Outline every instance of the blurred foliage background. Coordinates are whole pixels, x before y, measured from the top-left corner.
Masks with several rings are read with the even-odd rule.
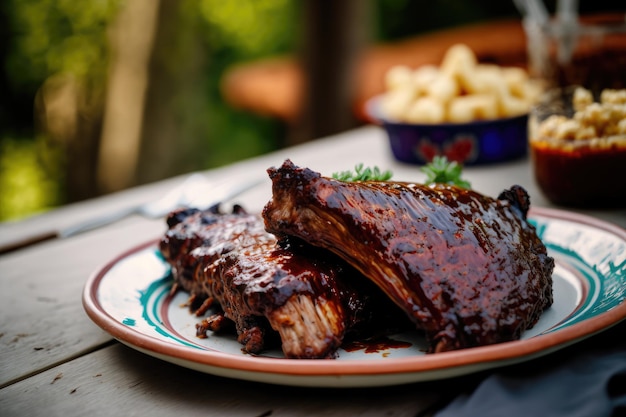
[[[149,57],[149,69],[160,82],[160,88],[146,92],[139,88],[148,104],[137,117],[142,119],[142,140],[153,139],[153,144],[136,150],[141,170],[150,174],[133,177],[133,184],[145,183],[167,175],[215,167],[285,146],[285,127],[281,121],[229,108],[220,95],[220,77],[230,65],[263,57],[297,53],[302,46],[302,27],[305,0],[96,0],[81,2],[70,0],[4,0],[0,5],[0,204],[0,221],[17,219],[60,205],[114,191],[115,187],[102,186],[98,171],[105,150],[103,137],[115,135],[117,124],[110,122],[111,104],[118,93],[118,118],[130,117],[135,109],[124,109],[124,83],[113,89],[116,74],[124,73],[139,77],[140,73],[116,65],[128,44],[151,41],[141,37],[154,26],[155,53]],[[388,41],[455,25],[497,17],[519,17],[512,2],[496,0],[444,0],[433,2],[402,0],[367,0],[370,13],[367,31],[370,42]],[[178,155],[172,166],[159,170],[168,153]],[[131,62],[141,57],[125,56]],[[167,106],[151,106],[165,101]]]

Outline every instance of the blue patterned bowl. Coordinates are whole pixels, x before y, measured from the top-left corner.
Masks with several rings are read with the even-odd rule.
[[[474,165],[500,162],[523,157],[527,155],[528,145],[528,114],[507,118],[477,121],[468,123],[416,124],[397,122],[385,119],[380,109],[380,95],[369,100],[366,104],[366,112],[370,119],[384,128],[388,135],[392,153],[397,160],[403,162],[422,165],[431,161],[434,156],[441,155],[464,165]]]

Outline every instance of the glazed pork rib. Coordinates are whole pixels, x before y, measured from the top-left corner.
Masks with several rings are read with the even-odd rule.
[[[207,211],[189,210],[174,212],[168,218],[168,230],[160,241],[160,251],[171,265],[176,284],[188,292],[203,312],[212,305],[219,306],[223,312],[223,317],[211,317],[198,326],[200,335],[208,330],[220,330],[214,323],[223,323],[223,318],[234,322],[239,341],[248,353],[259,353],[276,338],[273,332],[278,333],[285,356],[289,358],[321,358],[332,357],[348,333],[359,326],[368,316],[368,303],[374,303],[371,294],[357,294],[347,282],[357,272],[331,253],[309,246],[298,240],[278,242],[274,236],[266,232],[260,215],[247,214],[242,208],[236,208],[232,214],[223,214],[215,208]]]
[[[518,339],[524,330],[533,326],[544,310],[552,304],[552,273],[554,262],[537,236],[534,227],[527,222],[528,196],[521,187],[512,187],[495,200],[473,191],[445,185],[430,186],[395,182],[344,182],[324,177],[310,169],[298,167],[288,160],[280,167],[267,170],[273,183],[273,196],[262,212],[267,230],[279,237],[295,236],[313,245],[329,249],[344,259],[377,285],[425,332],[431,353],[503,342]]]

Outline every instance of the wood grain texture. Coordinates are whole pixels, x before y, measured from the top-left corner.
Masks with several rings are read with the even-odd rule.
[[[0,340],[1,353],[0,358],[0,386],[88,351],[112,338],[90,322],[82,307],[81,296],[85,281],[95,270],[125,250],[160,234],[163,227],[160,222],[132,219],[102,230],[68,239],[47,242],[0,258],[0,332],[2,336]]]
[[[177,415],[194,416],[325,416],[329,417],[360,416],[379,416],[414,417],[444,397],[442,393],[456,393],[476,380],[466,378],[447,381],[443,390],[443,383],[413,384],[395,387],[367,389],[319,389],[268,385],[217,377],[182,368],[139,353],[118,343],[54,368],[0,391],[0,408],[3,416],[88,416],[135,415],[156,417]]]

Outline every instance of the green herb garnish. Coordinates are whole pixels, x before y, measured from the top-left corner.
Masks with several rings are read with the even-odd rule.
[[[358,181],[387,181],[393,176],[392,172],[388,170],[382,171],[376,166],[372,168],[365,168],[362,163],[355,165],[355,171],[344,171],[332,174],[332,178],[343,181],[353,182]]]
[[[427,175],[426,184],[439,183],[454,185],[459,187],[468,189],[471,188],[471,184],[467,181],[462,179],[461,175],[463,167],[455,161],[448,161],[447,157],[443,156],[435,156],[431,162],[424,166],[420,169]]]

